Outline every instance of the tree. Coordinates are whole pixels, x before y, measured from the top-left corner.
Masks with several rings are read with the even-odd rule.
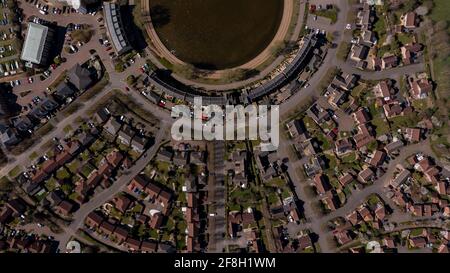
[[[127,84],[131,86],[135,84],[137,79],[136,78],[134,75],[129,75],[127,78]]]

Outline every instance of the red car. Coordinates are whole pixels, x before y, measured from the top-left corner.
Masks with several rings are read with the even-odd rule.
[[[130,88],[127,86],[125,87],[126,91],[130,91]]]
[[[160,107],[165,107],[166,103],[165,101],[161,100],[160,101],[158,104]]]
[[[51,64],[51,68],[54,69],[56,69],[57,65],[55,64]]]

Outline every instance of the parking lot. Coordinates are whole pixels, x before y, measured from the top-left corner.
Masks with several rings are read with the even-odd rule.
[[[13,90],[17,97],[17,103],[23,106],[23,114],[30,110],[33,105],[33,99],[39,97],[42,99],[46,97],[48,92],[47,87],[53,83],[61,74],[65,70],[69,69],[78,62],[84,61],[91,55],[90,49],[95,48],[98,43],[98,37],[96,32],[87,44],[74,42],[70,34],[71,31],[78,30],[85,27],[94,26],[102,31],[100,20],[102,14],[88,14],[86,15],[77,13],[73,10],[61,5],[53,6],[49,3],[44,5],[43,2],[35,0],[21,2],[20,8],[23,14],[22,19],[23,23],[30,22],[34,22],[40,24],[56,26],[57,31],[61,41],[57,41],[56,50],[60,51],[61,62],[57,64],[50,60],[50,65],[48,69],[42,71],[35,75],[27,76],[23,74],[17,75],[11,79],[4,79],[13,86]],[[27,29],[23,29],[21,35],[25,37]],[[57,18],[58,25],[54,24]]]
[[[21,42],[18,38],[20,34],[20,24],[22,20],[20,11],[13,1],[0,0],[0,77],[5,78],[19,74],[23,72],[22,64],[20,60]]]

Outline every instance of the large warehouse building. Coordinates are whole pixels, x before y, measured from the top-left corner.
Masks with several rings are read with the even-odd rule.
[[[47,64],[48,58],[50,54],[51,50],[54,33],[53,29],[46,26],[30,22],[28,24],[28,28],[25,41],[21,55],[21,59],[26,62],[26,67],[33,67],[33,65],[43,65]]]

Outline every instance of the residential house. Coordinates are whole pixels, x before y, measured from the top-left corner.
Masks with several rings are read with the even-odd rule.
[[[369,51],[369,47],[366,46],[361,44],[353,44],[351,48],[350,58],[355,61],[359,62],[364,60],[367,58]]]
[[[382,151],[378,150],[376,150],[373,154],[371,160],[370,158],[369,164],[374,167],[378,167],[381,165],[382,165],[386,158],[386,153]]]
[[[128,209],[133,202],[134,201],[127,196],[125,195],[120,195],[116,197],[113,200],[114,207],[119,211],[123,213]]]
[[[321,107],[318,103],[314,103],[307,111],[307,115],[313,119],[317,124],[321,124],[323,122],[327,120],[329,120],[330,116],[329,112],[325,109]]]
[[[103,234],[108,236],[112,234],[115,228],[115,226],[111,223],[107,221],[104,221],[100,224],[99,229],[102,234]]]
[[[353,151],[353,146],[351,142],[350,142],[348,138],[345,138],[335,141],[335,151],[338,156],[340,156]]]
[[[384,104],[383,107],[384,113],[386,117],[386,118],[390,118],[398,116],[402,114],[403,110],[403,109],[400,104],[397,103],[399,102],[391,102],[393,103]]]
[[[127,187],[128,189],[129,190],[133,192],[143,192],[149,182],[146,178],[141,175],[136,175],[138,176],[135,176]]]
[[[391,94],[392,94],[390,86],[388,82],[386,81],[380,81],[373,89],[375,97],[380,98],[381,98],[385,101],[389,101],[391,98]]]
[[[125,125],[119,132],[118,135],[118,139],[125,145],[130,145],[134,135],[135,135],[135,130],[130,126],[129,125]]]
[[[334,211],[337,209],[337,202],[335,197],[332,193],[331,191],[327,191],[324,195],[324,196],[321,200],[329,210]]]
[[[339,75],[336,75],[332,81],[331,84],[340,88],[346,91],[348,91],[352,89],[355,85],[357,81],[357,77],[354,75],[343,72]]]
[[[161,226],[164,219],[164,216],[160,213],[158,212],[153,214],[150,220],[149,225],[152,229],[159,229]]]
[[[148,183],[146,187],[144,188],[144,192],[149,196],[150,200],[156,200],[156,198],[161,191],[161,188],[155,184],[151,183]]]
[[[420,141],[421,133],[421,129],[417,128],[406,128],[404,134],[405,139],[409,142],[418,142]]]
[[[104,128],[107,132],[113,136],[117,135],[122,125],[122,124],[113,117],[108,120],[104,126]]]
[[[108,121],[111,115],[111,114],[107,108],[105,107],[103,107],[94,114],[94,118],[98,124],[103,124]]]
[[[395,188],[399,187],[399,186],[407,181],[411,175],[410,171],[406,169],[404,169],[393,179],[391,179],[390,184],[393,188]]]
[[[145,253],[153,253],[157,251],[157,244],[155,242],[147,241],[142,241],[141,246],[141,251]]]
[[[72,83],[79,91],[83,91],[88,89],[93,83],[94,82],[91,71],[88,69],[77,63],[77,64],[72,67],[67,73],[67,77],[70,83]]]
[[[366,183],[373,180],[375,178],[375,174],[372,170],[371,168],[367,167],[366,168],[359,172],[358,175],[358,180],[362,183]]]
[[[339,183],[344,187],[349,184],[353,181],[354,181],[354,177],[350,173],[346,173],[344,174],[338,178]]]
[[[361,34],[361,39],[360,41],[364,46],[371,47],[375,45],[377,41],[376,37],[374,33],[375,32],[373,32],[369,30],[364,30]]]
[[[326,180],[325,176],[322,174],[318,174],[316,175],[315,175],[313,180],[317,193],[321,195],[324,194],[330,188],[328,183]]]
[[[76,91],[72,86],[72,85],[64,81],[62,81],[56,86],[54,92],[53,91],[53,96],[58,100],[63,103],[66,102],[67,99],[72,97],[75,95]]]
[[[416,28],[417,26],[417,17],[415,12],[408,12],[401,17],[401,21],[404,28],[408,30],[412,30]]]
[[[370,120],[369,114],[365,108],[360,108],[360,109],[352,114],[352,116],[355,121],[358,125],[363,124],[364,124]]]
[[[420,80],[412,81],[411,83],[411,87],[410,91],[412,98],[417,99],[422,99],[427,98],[430,93],[431,93],[433,88],[432,84],[427,80],[429,79],[418,79]]]
[[[398,151],[400,148],[404,146],[403,142],[399,140],[394,140],[384,146],[384,150],[389,154],[391,154]]]
[[[65,200],[60,203],[60,204],[55,207],[55,211],[60,214],[61,214],[66,217],[70,215],[74,208],[74,204],[71,202],[67,200]]]
[[[381,59],[381,65],[382,69],[386,69],[396,67],[398,64],[398,57],[394,55],[388,55],[390,56],[386,56]]]
[[[142,153],[145,149],[145,147],[147,143],[147,138],[144,136],[138,135],[138,134],[132,139],[131,144],[132,149],[140,153]]]
[[[97,228],[100,226],[104,219],[104,217],[98,213],[94,211],[90,213],[89,214],[86,219],[85,222],[86,225],[91,228]]]
[[[124,242],[127,238],[129,235],[128,231],[124,228],[119,226],[115,228],[112,234],[112,236],[119,244]]]

